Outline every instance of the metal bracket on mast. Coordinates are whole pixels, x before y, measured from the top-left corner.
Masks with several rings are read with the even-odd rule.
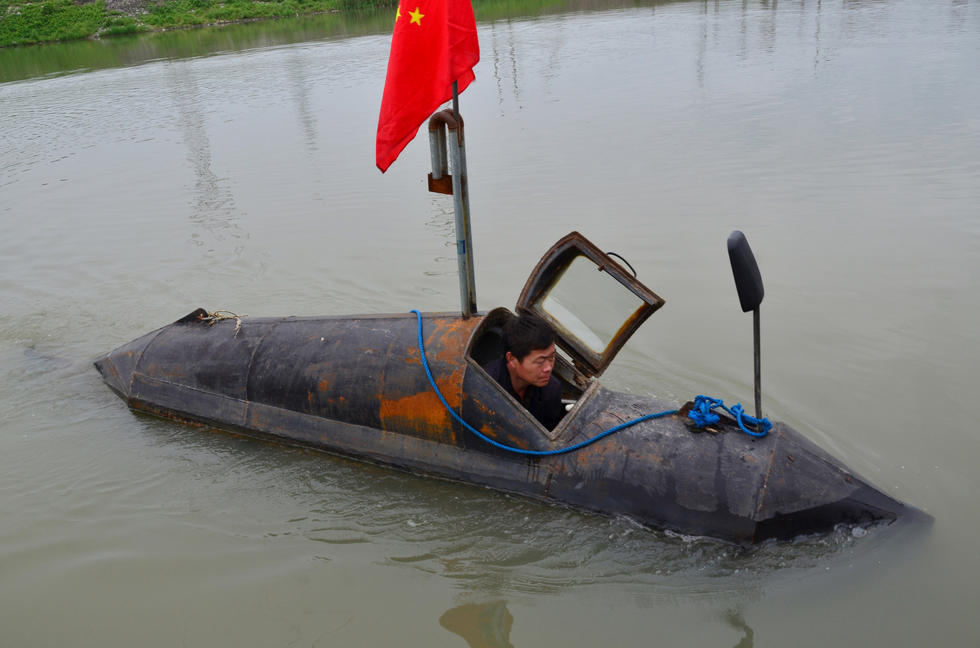
[[[457,111],[447,109],[434,114],[429,120],[430,149],[432,161],[432,172],[428,176],[428,185],[431,192],[453,195],[454,201],[461,305],[463,318],[468,318],[477,312],[476,304],[474,270],[470,225],[463,122]],[[447,129],[454,136],[447,138]]]

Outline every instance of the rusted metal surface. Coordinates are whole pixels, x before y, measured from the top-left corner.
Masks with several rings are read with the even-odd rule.
[[[744,543],[826,529],[837,523],[892,519],[905,510],[903,505],[880,493],[790,428],[778,423],[767,437],[756,439],[739,433],[722,421],[718,434],[693,433],[681,415],[646,421],[571,454],[535,458],[516,455],[491,446],[465,430],[448,414],[430,388],[421,363],[413,314],[350,317],[246,319],[236,335],[232,320],[209,325],[189,317],[117,349],[95,363],[108,384],[135,409],[164,416],[465,481],[610,514],[624,514],[644,524]],[[484,434],[506,445],[537,450],[560,448],[591,437],[613,425],[647,413],[673,408],[670,403],[614,392],[593,383],[554,431],[547,431],[483,371],[471,354],[482,344],[481,331],[508,314],[498,312],[465,319],[458,314],[427,314],[423,317],[427,357],[436,383],[453,409]],[[492,344],[479,353],[494,354]]]
[[[430,192],[451,195],[453,191],[452,187],[453,183],[453,179],[451,175],[447,174],[436,179],[431,172],[428,176],[428,189]]]

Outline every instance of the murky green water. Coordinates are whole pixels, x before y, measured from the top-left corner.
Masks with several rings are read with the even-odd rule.
[[[15,646],[272,646],[305,645],[519,646],[660,645],[682,646],[977,645],[980,509],[975,502],[980,444],[971,407],[980,384],[980,78],[980,7],[975,2],[684,2],[626,7],[574,7],[557,14],[483,21],[477,81],[461,98],[467,129],[479,305],[513,305],[530,268],[553,241],[574,228],[627,258],[667,305],[644,326],[606,374],[607,385],[682,400],[700,393],[751,401],[751,318],[739,311],[723,243],[732,228],[747,232],[767,282],[762,318],[764,410],[792,424],[885,490],[935,515],[932,528],[835,535],[745,551],[514,498],[136,416],[104,386],[90,363],[96,356],[201,306],[252,315],[325,314],[455,309],[458,305],[451,202],[425,191],[428,143],[418,138],[384,177],[373,168],[374,134],[389,40],[380,18],[338,28],[334,18],[0,52],[0,505],[0,644]]]

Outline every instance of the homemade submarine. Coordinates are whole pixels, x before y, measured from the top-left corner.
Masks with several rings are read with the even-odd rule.
[[[421,474],[467,482],[600,513],[626,516],[646,526],[744,544],[828,531],[841,524],[867,525],[921,512],[886,495],[788,425],[775,421],[768,430],[723,414],[709,424],[692,420],[689,409],[656,398],[607,390],[597,380],[638,326],[665,303],[622,265],[575,231],[556,242],[532,271],[516,305],[516,312],[533,312],[554,326],[559,352],[553,373],[560,380],[567,412],[553,431],[545,428],[482,368],[503,353],[502,326],[515,313],[506,308],[471,313],[404,313],[333,317],[238,318],[198,309],[97,359],[95,365],[108,385],[135,411],[378,463]],[[758,343],[758,305],[763,293],[757,266],[743,238],[729,248],[743,310],[754,310]]]

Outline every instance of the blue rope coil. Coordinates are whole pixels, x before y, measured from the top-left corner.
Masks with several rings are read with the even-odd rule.
[[[416,309],[411,309],[417,319],[417,335],[420,354],[423,366],[430,385],[449,414],[467,430],[485,442],[499,449],[518,454],[532,456],[552,456],[576,451],[624,429],[642,422],[675,414],[679,410],[667,410],[638,417],[612,427],[582,442],[560,449],[543,451],[522,449],[500,443],[486,436],[462,419],[450,406],[439,389],[432,375],[427,359],[424,346],[422,318],[421,312]],[[772,425],[767,418],[759,420],[744,413],[741,404],[737,404],[730,409],[724,405],[722,400],[700,395],[696,397],[695,404],[688,416],[700,427],[718,422],[721,418],[711,410],[721,407],[735,418],[740,428],[747,434],[754,437],[761,437],[767,434]],[[751,431],[743,425],[743,421],[752,426],[761,426],[761,432]]]
[[[738,403],[728,409],[722,400],[702,395],[697,395],[694,404],[688,415],[698,427],[703,427],[720,421],[720,416],[712,410],[721,408],[733,417],[742,431],[751,436],[758,438],[764,437],[772,427],[772,423],[766,418],[759,419],[746,414],[742,405]]]

